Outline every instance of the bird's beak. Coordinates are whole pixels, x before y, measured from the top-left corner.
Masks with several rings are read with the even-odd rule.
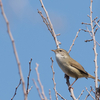
[[[54,52],[56,51],[54,50],[50,50]]]

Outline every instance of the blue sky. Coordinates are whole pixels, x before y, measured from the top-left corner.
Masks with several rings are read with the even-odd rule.
[[[29,87],[33,86],[33,87],[28,96],[28,100],[40,100],[37,90],[33,83],[32,79],[34,78],[38,85],[36,72],[35,71],[36,63],[40,64],[39,65],[39,69],[38,70],[40,74],[40,78],[43,86],[44,86],[44,90],[47,97],[49,100],[49,89],[51,90],[52,100],[55,100],[55,94],[53,89],[54,85],[53,84],[52,77],[51,62],[50,57],[52,57],[54,61],[54,65],[55,77],[57,91],[65,98],[68,100],[71,100],[70,94],[68,90],[68,86],[66,85],[66,81],[64,78],[64,74],[57,64],[55,57],[55,54],[50,50],[52,49],[56,49],[56,46],[53,38],[51,34],[48,30],[46,26],[43,22],[41,17],[40,16],[37,11],[37,9],[41,11],[42,11],[43,15],[45,16],[44,12],[39,1],[40,0],[2,0],[4,10],[9,21],[10,27],[13,37],[15,41],[16,47],[21,65],[22,70],[26,86],[29,67],[29,62],[32,57],[32,69],[30,79],[30,83]],[[43,0],[44,5],[48,12],[52,23],[56,34],[60,33],[61,35],[57,37],[58,39],[61,43],[60,48],[62,48],[68,51],[76,34],[79,29],[85,29],[85,25],[82,25],[81,22],[85,22],[90,23],[90,19],[86,15],[90,13],[89,8],[90,4],[90,0],[83,0],[85,1],[79,0],[75,1],[67,0]],[[15,88],[18,84],[20,79],[18,71],[18,69],[11,42],[9,36],[7,32],[7,27],[3,17],[0,13],[0,46],[1,44],[0,53],[0,100],[10,100],[14,94]],[[93,59],[94,61],[93,42],[85,43],[84,41],[91,38],[89,34],[82,31],[81,31],[78,36],[78,37],[75,42],[75,44],[72,48],[72,51],[70,52],[70,56],[80,63],[85,69],[87,72],[94,76],[94,71],[95,69]],[[90,91],[90,86],[92,86],[95,90],[95,84],[93,79],[89,79],[81,78],[73,85],[74,91],[76,98],[78,97],[83,89],[85,90],[82,96],[81,95],[81,100],[85,98],[88,93],[85,89],[86,86]],[[97,17],[100,18],[100,10],[99,3],[100,5],[100,0],[96,0],[94,1],[93,2],[93,18]],[[14,100],[21,100],[24,98],[22,89],[22,85],[21,84],[17,91],[17,95],[15,96]],[[100,66],[100,57],[99,52],[100,54],[100,48],[97,44],[98,62],[98,66]],[[96,36],[96,40],[100,43],[100,28],[97,32]],[[100,68],[98,68],[98,75],[100,79]],[[71,84],[74,80],[74,78],[70,78],[70,79]],[[61,100],[61,99],[58,95],[58,99]],[[92,98],[90,97],[87,99],[89,100]],[[0,11],[1,12],[1,8]]]

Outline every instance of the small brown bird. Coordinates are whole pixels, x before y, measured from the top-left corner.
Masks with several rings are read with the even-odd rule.
[[[75,80],[69,87],[71,87],[75,82],[78,78],[82,78],[82,77],[95,79],[95,77],[91,75],[87,72],[85,70],[79,63],[72,58],[70,56],[66,50],[62,49],[58,48],[60,49],[52,50],[55,54],[56,56],[56,60],[59,66],[66,75],[67,73],[67,75],[72,77],[76,79]],[[100,82],[99,78],[98,81]]]

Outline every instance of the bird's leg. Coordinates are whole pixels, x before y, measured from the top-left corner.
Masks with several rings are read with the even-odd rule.
[[[72,89],[72,85],[76,82],[78,78],[76,78],[74,82],[69,86],[69,91],[70,89],[71,87]]]

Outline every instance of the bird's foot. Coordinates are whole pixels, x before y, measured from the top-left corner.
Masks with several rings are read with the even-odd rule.
[[[71,85],[68,87],[69,92],[71,88],[74,89]]]

